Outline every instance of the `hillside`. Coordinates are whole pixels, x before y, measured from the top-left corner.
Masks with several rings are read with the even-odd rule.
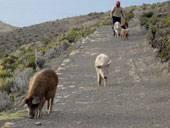
[[[17,27],[12,26],[8,24],[4,23],[1,21],[0,22],[0,33],[7,32],[9,32],[17,28]]]
[[[91,13],[87,15],[63,19],[35,25],[29,27],[21,28],[8,33],[1,34],[0,43],[1,54],[0,67],[0,110],[5,112],[0,114],[0,126],[9,121],[13,123],[14,127],[38,127],[34,123],[41,122],[43,128],[50,127],[68,127],[72,128],[91,127],[97,128],[104,127],[108,128],[114,126],[119,128],[130,127],[150,128],[159,127],[167,127],[170,125],[169,118],[169,110],[167,106],[170,106],[169,97],[169,75],[168,68],[169,68],[170,38],[169,39],[170,27],[170,21],[169,17],[170,11],[170,1],[150,5],[134,6],[125,8],[126,12],[126,16],[129,23],[129,40],[125,41],[114,38],[111,28],[111,21],[109,17],[108,12],[104,13]],[[33,74],[44,68],[50,68],[56,71],[59,76],[59,84],[54,104],[53,113],[48,116],[45,111],[41,119],[32,120],[28,120],[26,114],[26,110],[18,107],[26,93],[28,88],[28,81]],[[108,54],[112,61],[108,88],[97,87],[96,74],[94,66],[95,57],[102,52]],[[4,109],[10,106],[11,108],[6,113]],[[7,52],[4,55],[3,49]],[[161,63],[166,61],[166,63]]]
[[[19,28],[13,31],[6,33],[1,33],[0,36],[0,52],[1,56],[0,63],[0,96],[2,100],[0,103],[0,110],[3,110],[6,106],[10,106],[12,102],[9,98],[9,94],[13,98],[18,95],[22,95],[26,92],[27,88],[28,81],[30,77],[35,72],[43,68],[48,68],[57,69],[58,65],[68,54],[73,49],[80,47],[82,39],[87,37],[87,36],[95,31],[100,25],[107,24],[108,19],[108,12],[106,13],[91,13],[87,15],[63,19],[35,25],[29,27]],[[6,99],[4,103],[3,99]],[[20,102],[20,100],[17,101]]]
[[[15,50],[21,46],[29,43],[39,41],[45,39],[57,38],[60,35],[64,33],[69,31],[72,28],[84,25],[92,24],[105,18],[106,14],[102,13],[92,13],[88,15],[74,17],[70,18],[66,18],[61,20],[52,21],[27,27],[20,28],[8,33],[0,33],[0,51],[1,55]]]

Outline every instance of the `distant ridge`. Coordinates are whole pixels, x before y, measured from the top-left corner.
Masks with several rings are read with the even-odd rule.
[[[0,33],[7,32],[11,31],[17,28],[18,27],[15,27],[11,25],[5,23],[1,21],[0,22]]]

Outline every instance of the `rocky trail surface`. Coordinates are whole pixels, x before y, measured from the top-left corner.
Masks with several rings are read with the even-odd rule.
[[[111,27],[105,26],[98,28],[96,32],[84,40],[83,41],[81,47],[71,52],[68,58],[66,58],[56,71],[59,76],[59,84],[55,99],[52,113],[49,116],[45,110],[41,119],[30,119],[26,118],[19,120],[12,120],[15,128],[35,128],[39,127],[44,128],[170,128],[170,77],[165,68],[167,64],[162,64],[158,59],[154,50],[150,47],[146,41],[146,32],[140,27],[139,20],[135,19],[130,23],[129,30],[129,40],[114,39]],[[108,86],[103,88],[103,86],[98,87],[97,82],[97,77],[94,65],[96,56],[101,53],[104,53],[108,55],[112,61],[110,68],[110,75],[108,79]],[[38,125],[35,123],[40,122]]]

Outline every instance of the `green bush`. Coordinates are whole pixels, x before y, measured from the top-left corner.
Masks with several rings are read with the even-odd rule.
[[[43,55],[45,55],[45,54],[48,49],[48,47],[44,47],[46,48],[42,48],[38,49],[38,52],[42,52]]]
[[[29,67],[34,69],[35,70],[36,69],[35,58],[36,57],[32,57],[28,60],[30,61],[25,61],[24,65],[23,66],[23,70],[25,68],[29,68]]]
[[[8,57],[7,57],[3,59],[2,60],[1,65],[4,66],[8,63],[8,62],[17,60],[19,58],[15,56],[10,56]]]
[[[143,3],[142,10],[146,10],[147,8],[147,6],[148,5],[144,4]]]
[[[140,18],[141,24],[142,26],[146,24],[148,22],[148,18],[146,17],[141,16]]]
[[[163,36],[162,40],[161,41],[162,48],[160,52],[160,57],[161,59],[165,58],[165,57],[170,55],[170,44],[168,42],[168,36]]]
[[[170,26],[170,16],[168,16],[166,20],[166,25]]]
[[[51,47],[56,46],[61,43],[57,42],[50,42],[47,46],[49,48],[53,48]]]
[[[154,4],[150,6],[152,7],[150,8],[155,9],[156,7],[156,5]]]
[[[141,26],[146,25],[145,29],[146,28],[148,27],[149,26],[145,24],[149,24],[156,25],[157,22],[161,20],[160,19],[154,16],[153,15],[153,11],[149,11],[147,12],[143,12],[143,13],[140,17],[141,25],[143,25]]]
[[[22,70],[26,68],[30,67],[34,69],[36,69],[35,58],[35,57],[34,53],[28,53],[24,55],[17,61],[16,65],[17,64],[22,66],[21,67]]]
[[[132,8],[127,14],[126,12],[126,17],[127,21],[132,20],[130,19],[134,18],[134,12],[133,14],[134,8]]]
[[[18,57],[14,56],[10,56],[8,57],[3,59],[1,64],[0,64],[3,68],[4,66],[4,70],[9,70],[14,71],[16,69],[16,65],[15,64],[18,59]]]
[[[15,102],[15,96],[14,95],[10,95],[9,97],[10,101]]]
[[[8,93],[6,94],[10,94],[11,92],[11,88],[12,88],[14,84],[12,80],[4,80],[1,86],[0,87],[0,91],[4,91]]]
[[[79,28],[75,28],[71,30],[68,34],[64,36],[61,40],[67,40],[72,43],[72,42],[76,41],[76,39],[80,37],[80,29]]]
[[[102,23],[102,25],[107,25],[111,26],[112,24],[112,20],[109,18],[105,19]]]
[[[149,24],[147,22],[145,25],[146,30],[150,29],[149,28]]]
[[[158,11],[159,13],[162,12],[162,8],[159,8]]]
[[[13,75],[5,71],[1,70],[0,73],[0,79],[5,80],[5,79],[13,77]]]
[[[50,39],[45,38],[40,40],[42,43],[48,43],[52,40]]]
[[[97,23],[93,24],[87,27],[89,29],[96,27],[99,27],[100,25],[100,23]]]
[[[156,27],[152,25],[150,25],[149,30],[149,32],[153,34],[156,33]]]
[[[152,12],[154,11],[149,11],[147,12],[143,12],[142,17],[147,17],[148,18],[152,17],[154,13]]]
[[[62,40],[67,40],[71,43],[75,42],[76,40],[82,37],[85,37],[91,33],[92,33],[97,29],[94,29],[94,26],[99,26],[99,24],[96,24],[92,25],[88,27],[74,28],[67,34],[60,39],[59,42],[64,41]]]
[[[160,19],[154,16],[153,16],[149,18],[148,21],[149,24],[156,25],[156,23],[159,23],[157,22],[161,20]]]

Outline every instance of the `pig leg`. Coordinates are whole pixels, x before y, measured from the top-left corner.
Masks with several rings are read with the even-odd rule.
[[[45,100],[43,101],[42,102],[39,107],[38,109],[37,118],[41,117],[41,114],[42,108],[45,102]]]
[[[107,79],[104,79],[104,87],[106,87],[107,83]]]
[[[100,69],[96,68],[97,78],[98,86],[102,85],[101,84],[101,83],[100,80],[101,82],[100,77],[99,70]]]
[[[49,100],[47,100],[47,110],[49,110]]]
[[[52,107],[54,98],[51,98],[50,101],[49,109],[48,110],[48,114],[50,114],[52,110]]]
[[[100,86],[102,81],[102,78],[100,74],[98,73],[97,72],[98,80],[98,86]]]

